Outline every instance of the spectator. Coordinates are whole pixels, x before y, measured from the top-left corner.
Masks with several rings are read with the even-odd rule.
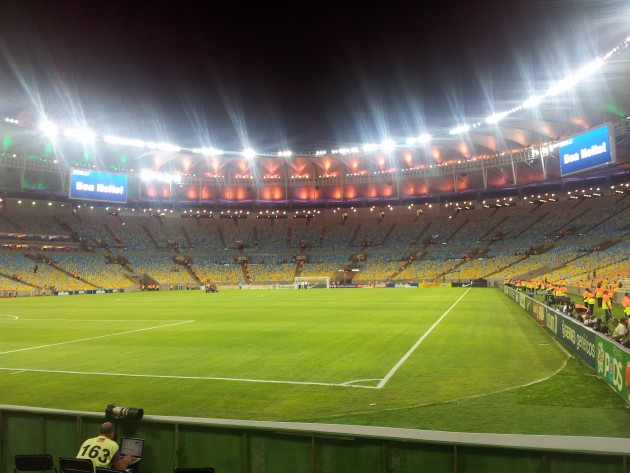
[[[621,324],[615,316],[612,320],[613,332],[610,338],[620,343],[623,343],[627,332],[626,326],[622,322]],[[623,320],[626,321],[625,317]]]

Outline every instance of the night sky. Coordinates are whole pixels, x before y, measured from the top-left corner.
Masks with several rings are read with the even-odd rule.
[[[513,106],[561,75],[613,46],[628,34],[630,8],[627,1],[490,0],[486,1],[379,2],[378,6],[297,2],[285,7],[235,2],[45,1],[1,0],[0,11],[0,113],[35,119],[38,108],[63,126],[79,125],[82,115],[90,127],[100,133],[175,143],[189,147],[208,145],[226,149],[240,149],[248,145],[273,152],[285,146],[292,149],[308,150],[414,136],[425,130],[437,134],[465,119],[475,119]]]

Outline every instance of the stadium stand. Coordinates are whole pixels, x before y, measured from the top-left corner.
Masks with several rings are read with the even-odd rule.
[[[292,283],[294,277],[336,277],[362,284],[407,281],[455,282],[481,278],[546,278],[577,284],[586,280],[589,272],[596,271],[600,280],[627,281],[630,232],[630,201],[623,195],[609,193],[598,198],[573,198],[569,195],[555,201],[530,203],[526,201],[499,208],[486,208],[479,203],[466,210],[449,205],[420,210],[409,206],[390,206],[383,209],[361,208],[351,212],[325,210],[308,218],[259,218],[254,214],[237,218],[204,218],[130,211],[114,212],[99,208],[35,205],[24,206],[11,201],[0,220],[0,244],[3,249],[2,280],[0,290],[9,291],[51,287],[78,290],[89,288],[136,288],[144,278],[165,286],[197,285],[207,281],[231,285],[239,283]],[[33,275],[33,257],[51,260],[51,264],[40,264],[41,271]]]

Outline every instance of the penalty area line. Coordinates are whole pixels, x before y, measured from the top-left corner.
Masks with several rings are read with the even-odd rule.
[[[376,387],[378,389],[382,388],[403,364],[413,353],[424,340],[463,298],[472,289],[468,288],[466,292],[459,297],[421,337],[395,365],[380,382]]]
[[[273,384],[298,385],[304,385],[351,388],[376,389],[372,386],[367,386],[319,382],[298,381],[280,380],[271,380],[240,378],[216,377],[193,376],[173,375],[160,375],[140,374],[118,373],[94,372],[85,372],[65,370],[46,370],[42,369],[10,368],[0,367],[0,371],[16,371],[23,372],[79,375],[104,376],[141,378],[160,379],[192,380],[209,381],[226,381]]]
[[[91,337],[81,339],[55,343],[50,344],[24,348],[0,352],[1,355],[46,348],[93,340],[128,334],[141,332],[174,326],[194,322],[194,319],[185,321],[174,323],[139,329]]]

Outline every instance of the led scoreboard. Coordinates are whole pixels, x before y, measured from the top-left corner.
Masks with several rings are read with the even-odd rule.
[[[127,175],[101,172],[86,170],[77,170],[75,169],[70,171],[70,187],[69,198],[75,199],[106,202],[119,203],[123,204],[127,202]]]
[[[563,176],[610,164],[616,162],[616,157],[614,135],[614,128],[610,125],[604,125],[562,141],[559,145],[559,154],[561,173]]]

